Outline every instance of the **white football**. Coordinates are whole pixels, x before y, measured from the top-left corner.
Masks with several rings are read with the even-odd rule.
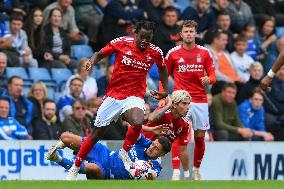
[[[146,176],[150,173],[155,173],[155,171],[153,169],[153,165],[151,161],[138,160],[134,162],[133,162],[130,169],[131,173],[131,174],[134,178],[135,179],[137,180],[146,179]]]

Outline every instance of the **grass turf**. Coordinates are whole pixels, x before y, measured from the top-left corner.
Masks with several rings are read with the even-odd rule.
[[[122,181],[106,180],[104,181],[74,181],[70,182],[66,181],[0,181],[0,189],[73,189],[77,188],[82,189],[155,189],[159,188],[166,189],[178,189],[182,188],[191,189],[279,189],[284,188],[284,181]]]

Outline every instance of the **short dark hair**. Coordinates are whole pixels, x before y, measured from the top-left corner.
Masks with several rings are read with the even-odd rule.
[[[220,16],[230,16],[228,12],[224,9],[222,9],[217,16],[217,18]]]
[[[22,78],[21,77],[17,75],[15,75],[11,76],[8,80],[8,85],[11,85],[14,79],[21,79],[22,81]]]
[[[140,21],[136,23],[135,32],[136,33],[138,33],[142,28],[146,30],[152,30],[153,32],[154,33],[156,29],[156,23],[149,21]]]
[[[157,138],[158,142],[162,145],[164,153],[166,154],[171,151],[171,143],[169,139],[163,136],[158,136]]]
[[[166,7],[163,11],[163,16],[168,12],[176,12],[177,15],[179,15],[179,13],[178,9],[172,6],[170,6]]]
[[[10,105],[10,99],[8,97],[0,96],[0,101],[5,101],[9,103]]]
[[[237,86],[233,83],[229,82],[230,83],[225,83],[222,88],[222,91],[226,90],[228,88],[232,88],[236,90],[237,90]]]
[[[257,87],[256,87],[251,90],[253,91],[250,91],[250,93],[249,97],[251,98],[256,94],[260,94],[264,99],[264,92],[261,88]]]
[[[45,99],[43,102],[43,107],[48,103],[52,103],[56,104],[54,100],[49,99]]]
[[[212,43],[214,39],[219,38],[220,38],[221,34],[223,34],[227,35],[229,34],[225,31],[221,29],[217,29],[213,31],[212,39]]]
[[[87,107],[88,105],[87,101],[81,98],[76,98],[78,99],[75,99],[72,105],[73,109],[74,108],[74,104],[77,102],[81,104],[82,106]]]
[[[234,43],[239,42],[247,42],[247,38],[244,34],[241,34],[237,35],[238,36],[234,39]]]
[[[12,22],[13,20],[20,21],[23,23],[24,22],[24,18],[23,18],[22,14],[18,13],[13,13],[10,17],[9,21]]]
[[[196,29],[194,30],[197,30],[198,24],[198,23],[193,20],[185,20],[181,26],[180,29],[181,30],[185,27],[190,27],[191,28],[192,27]]]
[[[69,86],[71,86],[73,81],[78,80],[82,82],[83,84],[84,82],[81,78],[77,77],[73,77],[75,78],[71,79]]]

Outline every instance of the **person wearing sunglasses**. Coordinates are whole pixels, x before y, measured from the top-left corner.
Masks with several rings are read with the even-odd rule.
[[[87,136],[89,129],[91,125],[91,117],[87,116],[87,102],[84,100],[80,98],[79,98],[75,100],[72,106],[72,111],[73,113],[65,118],[62,124],[62,128],[64,132],[67,131],[80,136]]]

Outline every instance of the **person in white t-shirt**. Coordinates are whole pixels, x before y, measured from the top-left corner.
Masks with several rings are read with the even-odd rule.
[[[84,81],[82,95],[81,93],[80,97],[85,97],[83,98],[89,99],[97,96],[98,89],[96,80],[92,77],[89,75],[92,73],[92,69],[88,71],[86,70],[86,66],[88,59],[86,58],[82,58],[79,62],[78,70],[76,74],[71,76],[67,81],[65,86],[64,93],[65,94],[70,94],[70,90],[69,85],[70,82],[73,78],[78,77]]]
[[[242,34],[241,34],[237,36],[234,42],[235,51],[233,51],[230,55],[230,57],[232,61],[234,67],[237,72],[237,75],[244,81],[248,81],[250,77],[249,69],[250,65],[255,61],[245,52],[247,47],[247,38]]]

